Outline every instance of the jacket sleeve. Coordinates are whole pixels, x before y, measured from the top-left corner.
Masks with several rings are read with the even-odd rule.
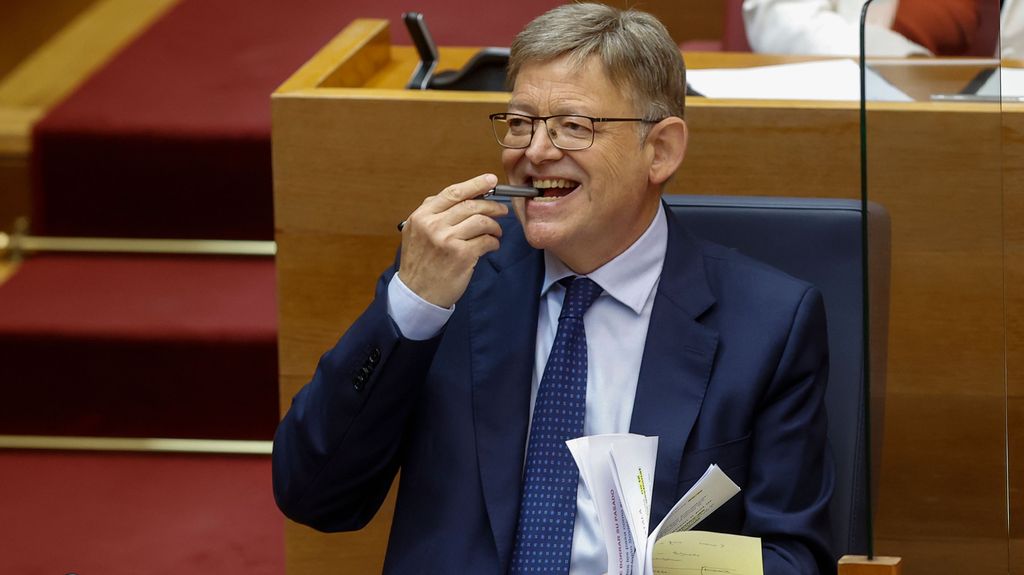
[[[834,486],[834,466],[827,440],[827,418],[825,410],[825,391],[828,369],[827,332],[822,297],[816,289],[808,288],[796,310],[780,362],[764,397],[752,433],[752,459],[746,496],[747,510],[743,532],[761,537],[765,575],[835,573],[836,565],[832,551],[829,506]]]
[[[369,522],[385,498],[399,466],[402,442],[418,390],[430,366],[442,335],[423,342],[404,339],[387,313],[387,284],[396,271],[393,267],[379,279],[374,300],[334,347],[321,357],[312,380],[297,393],[275,434],[272,457],[274,493],[278,506],[289,518],[322,531],[342,531],[359,529]]]

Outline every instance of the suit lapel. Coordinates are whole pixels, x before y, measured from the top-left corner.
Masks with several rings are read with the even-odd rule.
[[[519,237],[506,232],[502,241],[515,244],[510,248],[478,265],[479,279],[472,284],[468,293],[473,413],[480,477],[485,503],[501,564],[508,565],[514,538],[518,511],[529,414],[530,391],[534,364],[539,292],[543,276],[543,258],[540,252],[532,249]]]
[[[702,252],[694,239],[685,232],[666,205],[668,220],[668,241],[665,262],[656,294],[640,372],[631,421],[631,432],[659,438],[651,516],[651,527],[656,526],[676,501],[678,478],[682,452],[699,412],[709,380],[718,343],[718,333],[696,321],[715,301],[705,276]]]

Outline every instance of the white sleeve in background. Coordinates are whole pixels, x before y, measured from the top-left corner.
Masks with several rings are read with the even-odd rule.
[[[396,273],[388,283],[388,314],[397,326],[403,337],[412,340],[420,341],[432,338],[439,333],[454,311],[454,306],[449,309],[441,308],[422,299],[404,284]]]
[[[1024,59],[1024,0],[1006,0],[1003,5],[1001,19],[1001,42],[1002,58],[1013,59]]]
[[[859,30],[860,10],[865,0],[743,0],[743,14],[747,36],[753,50],[760,53],[854,56],[859,55]],[[896,0],[878,0],[870,7],[865,39],[867,54],[874,56],[889,56],[930,55],[929,51],[890,29],[896,6]]]

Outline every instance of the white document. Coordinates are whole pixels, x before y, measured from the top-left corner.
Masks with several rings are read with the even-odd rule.
[[[646,556],[652,558],[645,566],[645,575],[653,575],[653,566],[654,548],[657,541],[669,534],[688,530],[715,511],[723,504],[741,490],[716,464],[712,464],[704,474],[673,507],[648,538]]]
[[[972,94],[933,94],[931,99],[945,101],[980,102],[997,102],[1001,100],[1005,101],[1016,102],[1024,101],[1024,69],[1018,68],[1001,67],[995,69],[978,89]]]
[[[676,503],[657,527],[648,534],[658,438],[631,434],[607,434],[573,439],[566,443],[580,471],[580,475],[594,502],[605,541],[608,558],[607,575],[652,575],[655,543],[667,535],[688,530],[712,513],[739,491],[739,487],[716,465],[712,465],[687,493]]]
[[[688,69],[686,73],[688,84],[699,93],[709,98],[736,99],[767,99],[833,101],[860,101],[860,76],[858,64],[848,58],[747,68],[723,69]],[[868,67],[865,74],[867,98],[872,101],[909,102],[913,100]]]
[[[670,533],[688,530],[715,511],[723,504],[740,491],[739,487],[716,465],[712,463],[703,475],[666,515],[660,525],[655,529],[654,534],[659,538]]]
[[[1024,96],[1024,69],[1018,68],[1001,67],[999,74],[992,75],[1000,79],[1001,86],[997,87],[1001,96],[1007,99],[1017,99]]]
[[[632,540],[636,544],[637,566],[635,573],[641,573],[646,560],[646,547],[645,543],[649,530],[653,483],[658,443],[658,437],[633,436],[643,439],[613,444],[610,454],[610,463],[617,490],[621,495]]]
[[[989,95],[1009,99],[1017,99],[1024,95],[1024,69],[1020,68],[1004,68],[997,70],[995,74],[991,75],[978,91],[979,96]]]
[[[577,438],[566,442],[580,471],[580,475],[595,504],[605,541],[608,558],[608,575],[641,575],[646,550],[647,522],[650,507],[649,496],[651,492],[657,452],[657,439],[634,434],[607,434]],[[634,539],[634,533],[642,534]]]

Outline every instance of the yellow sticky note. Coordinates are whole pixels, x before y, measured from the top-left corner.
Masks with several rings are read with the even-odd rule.
[[[702,531],[682,531],[666,535],[655,543],[653,559],[653,574],[658,575],[763,575],[761,543],[759,538]]]

